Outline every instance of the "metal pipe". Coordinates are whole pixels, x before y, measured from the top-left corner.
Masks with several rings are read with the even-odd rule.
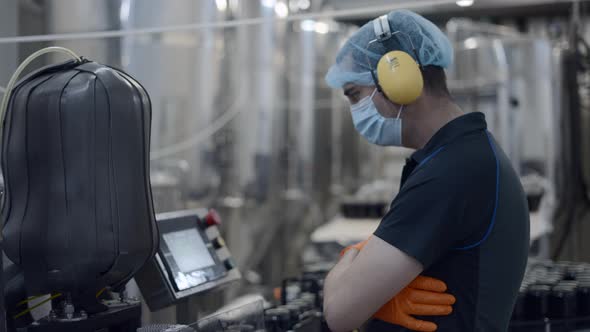
[[[451,19],[446,26],[449,37],[456,37],[449,39],[456,41],[457,34],[462,30],[469,32],[470,34],[477,33],[482,33],[494,35],[500,37],[520,37],[521,35],[518,31],[512,28],[505,26],[493,24],[482,22],[475,22],[471,20],[465,19]]]
[[[201,23],[174,25],[163,27],[131,29],[127,30],[119,30],[99,31],[83,33],[71,33],[38,35],[18,37],[8,37],[0,38],[0,44],[71,40],[83,40],[109,38],[115,38],[134,35],[157,34],[161,34],[167,32],[192,31],[207,28],[220,29],[241,27],[251,25],[259,25],[264,23],[267,18],[261,17],[230,21],[226,21],[210,23]],[[438,6],[455,3],[455,0],[433,0],[431,1],[409,1],[394,4],[377,6],[370,6],[356,9],[340,10],[327,10],[319,12],[291,15],[284,18],[274,18],[275,20],[290,21],[314,20],[323,19],[330,19],[360,15],[368,15],[381,13],[397,9],[416,9],[428,7],[432,8]]]

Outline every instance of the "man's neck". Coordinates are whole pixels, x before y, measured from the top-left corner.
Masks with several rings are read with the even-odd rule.
[[[428,142],[441,128],[454,119],[464,114],[462,110],[451,99],[445,98],[443,99],[434,99],[428,100],[422,108],[417,112],[412,120],[413,124],[412,137],[409,137],[408,142],[410,147],[417,149],[423,148]]]

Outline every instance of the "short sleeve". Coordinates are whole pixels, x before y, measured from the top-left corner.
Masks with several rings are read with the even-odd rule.
[[[429,267],[438,259],[454,247],[458,240],[464,238],[467,232],[462,226],[466,205],[466,196],[462,191],[464,186],[441,176],[425,178],[412,176],[393,201],[390,209],[381,222],[374,235],[394,246],[420,262],[425,269]]]

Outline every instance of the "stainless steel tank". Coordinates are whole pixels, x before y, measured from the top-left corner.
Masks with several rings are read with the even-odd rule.
[[[449,86],[452,93],[456,96],[459,103],[465,111],[479,111],[485,114],[489,129],[494,135],[515,166],[519,167],[519,157],[516,151],[517,147],[512,139],[511,122],[510,88],[509,66],[506,51],[506,45],[501,41],[501,36],[518,36],[518,33],[507,28],[502,28],[486,24],[480,24],[465,20],[451,20],[447,25],[448,34],[454,46],[455,54],[454,65],[448,70]]]
[[[193,31],[174,31],[157,34],[130,35],[119,39],[122,67],[141,82],[150,94],[152,105],[151,176],[155,207],[159,213],[188,207],[191,200],[196,201],[198,206],[210,206],[217,193],[220,181],[220,174],[213,158],[215,151],[215,132],[211,130],[212,123],[225,112],[224,106],[216,103],[222,90],[219,77],[220,68],[223,58],[222,30],[206,28]],[[210,23],[225,19],[225,13],[218,10],[213,1],[199,3],[188,0],[182,0],[166,3],[154,0],[122,0],[119,9],[114,13],[120,20],[120,25],[123,30],[138,28],[157,27],[196,23]],[[190,322],[198,312],[197,307],[185,303],[177,307],[173,307],[152,313],[144,306],[144,323]]]
[[[552,70],[552,46],[548,39],[525,36],[509,28],[460,20],[451,20],[447,26],[448,33],[454,43],[455,51],[454,65],[448,72],[450,88],[465,111],[482,111],[486,116],[489,128],[511,160],[516,170],[522,175],[531,164],[540,164],[543,169],[547,169],[548,142],[552,139],[552,134],[556,129],[551,117],[553,110],[553,91],[555,79]]]
[[[285,111],[280,105],[283,100],[284,90],[280,53],[281,27],[274,18],[274,8],[258,2],[241,2],[229,8],[232,19],[242,19],[261,16],[265,20],[260,24],[227,29],[224,36],[227,43],[222,86],[228,99],[234,101],[235,107],[239,113],[231,123],[219,133],[219,146],[225,153],[219,165],[222,173],[219,196],[216,197],[215,206],[219,208],[224,222],[223,228],[226,234],[228,244],[235,256],[239,266],[245,269],[253,268],[260,253],[267,249],[271,238],[281,223],[281,214],[278,208],[281,183],[281,170],[279,166],[279,150],[284,139],[280,125],[284,121]]]
[[[525,190],[530,197],[542,196],[538,210],[531,213],[531,239],[541,239],[537,254],[542,257],[548,257],[548,243],[544,235],[551,231],[558,207],[562,204],[559,193],[562,164],[560,140],[563,136],[563,128],[560,120],[563,108],[560,79],[562,63],[559,48],[546,37],[525,35],[508,28],[462,20],[453,20],[446,26],[455,48],[455,64],[449,71],[449,86],[456,99],[465,111],[480,111],[485,113],[489,128],[511,160],[514,167],[519,174]]]
[[[175,179],[180,184],[179,189],[183,194],[181,201],[171,206],[186,206],[188,195],[209,203],[219,184],[219,174],[212,159],[215,147],[213,134],[209,134],[212,122],[225,110],[215,102],[221,92],[219,69],[223,59],[220,42],[223,30],[206,28],[195,31],[176,31],[159,34],[128,36],[121,39],[122,60],[124,69],[134,76],[145,85],[151,97],[153,110],[152,133],[152,169],[156,169]],[[194,23],[209,23],[224,19],[225,14],[217,9],[214,2],[208,1],[202,4],[186,0],[172,2],[123,0],[121,4],[120,13],[121,25],[123,29],[167,26]],[[166,190],[164,183],[161,189],[159,181],[154,182],[154,191]]]
[[[295,275],[301,268],[301,254],[314,227],[326,221],[334,212],[333,205],[334,199],[342,188],[336,184],[342,182],[339,177],[342,173],[339,161],[343,148],[340,127],[342,116],[346,114],[343,97],[335,97],[334,92],[324,83],[324,75],[334,60],[338,49],[348,31],[348,27],[331,21],[304,20],[291,22],[288,26],[284,51],[286,64],[287,95],[285,105],[287,112],[285,127],[286,143],[281,154],[285,157],[283,164],[286,171],[286,180],[282,196],[283,224],[279,237],[274,241],[280,250],[276,253],[282,258],[276,260],[281,265],[274,277],[275,281],[290,275]]]
[[[82,0],[78,1],[60,0],[46,2],[43,7],[46,12],[47,33],[51,34],[85,32],[90,32],[110,30],[119,28],[117,17],[111,14],[119,9],[119,1],[104,1]],[[108,64],[117,67],[121,65],[118,39],[90,39],[88,40],[70,40],[53,42],[52,46],[61,46],[72,49],[78,54],[89,58],[95,61]],[[63,61],[63,57],[53,59],[55,61]]]

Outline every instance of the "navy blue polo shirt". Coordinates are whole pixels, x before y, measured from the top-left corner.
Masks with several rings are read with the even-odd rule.
[[[400,191],[393,201],[390,209],[374,234],[417,260],[425,267],[422,275],[441,279],[448,285],[450,293],[458,299],[450,316],[422,318],[437,323],[439,332],[455,331],[506,331],[518,291],[524,274],[529,249],[529,219],[527,201],[519,179],[505,154],[488,131],[484,115],[480,113],[469,113],[453,120],[440,129],[423,148],[415,152],[408,160],[403,170]],[[369,331],[406,331],[406,329],[377,320],[369,322]]]

